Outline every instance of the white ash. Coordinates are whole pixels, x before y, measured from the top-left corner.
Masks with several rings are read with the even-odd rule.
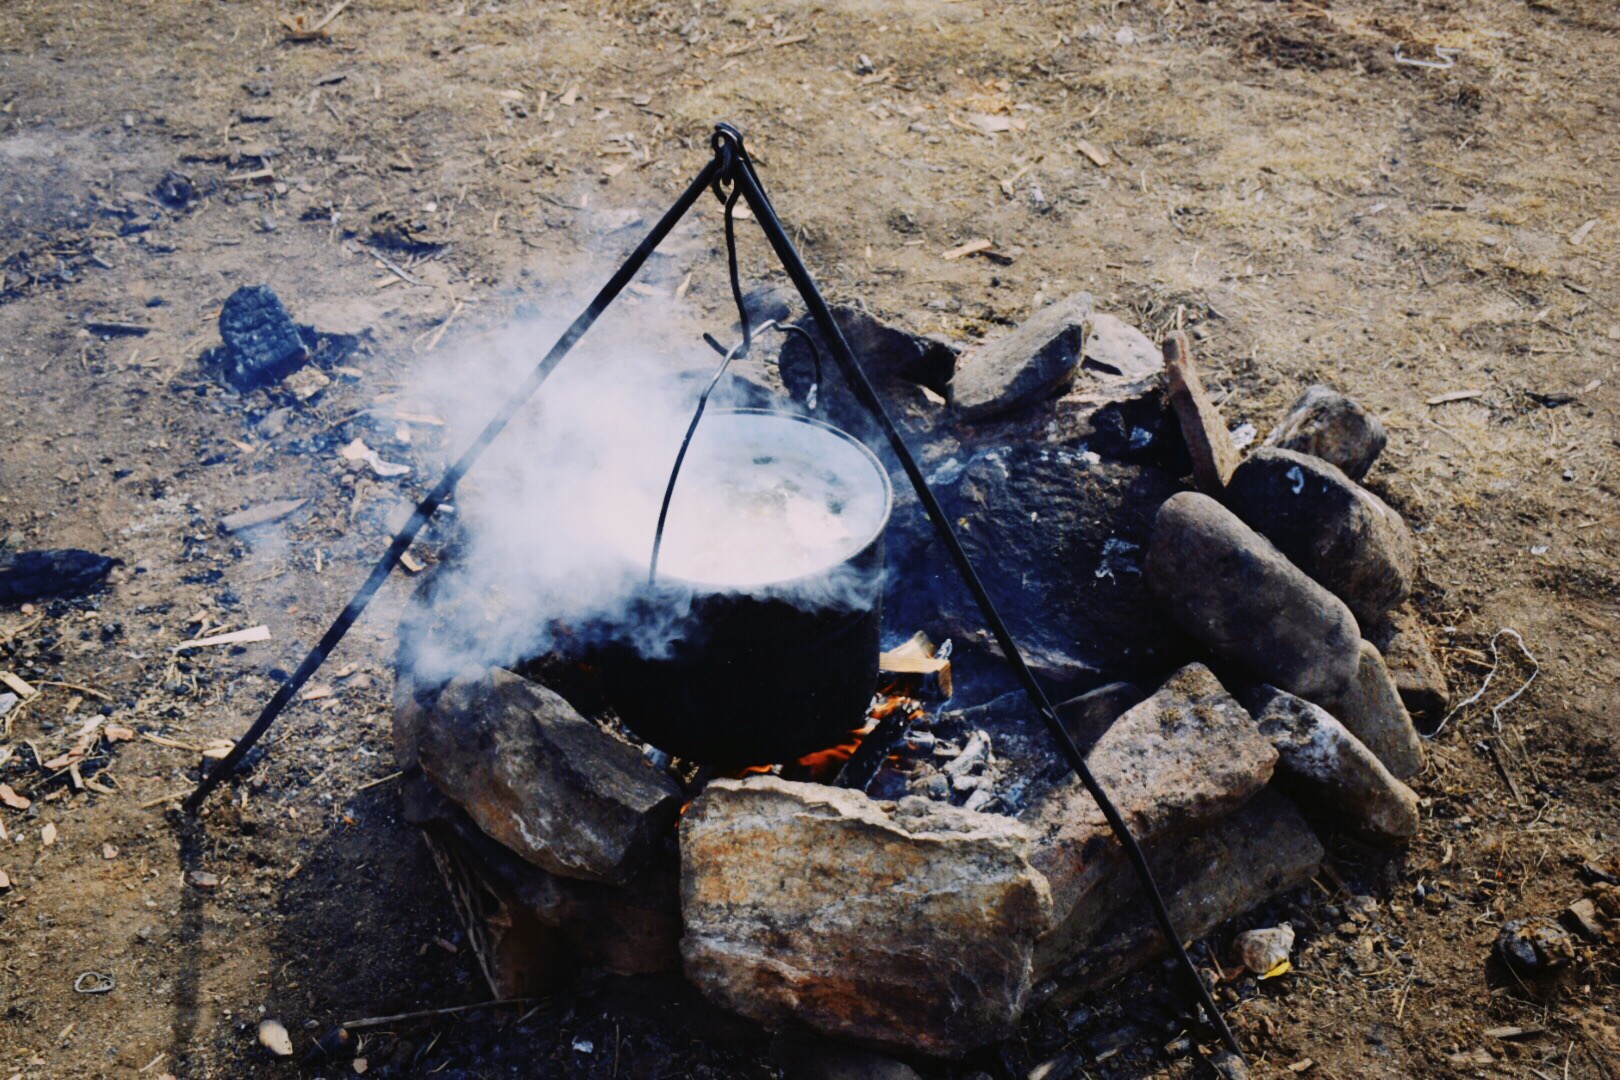
[[[910,733],[897,745],[868,792],[876,798],[895,799],[910,795],[980,811],[1011,813],[1013,806],[1003,768],[994,751],[990,733],[976,729],[946,737],[928,727],[937,722],[932,716],[914,722]]]

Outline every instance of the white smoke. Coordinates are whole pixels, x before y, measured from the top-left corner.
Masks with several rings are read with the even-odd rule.
[[[694,408],[719,359],[699,338],[702,327],[664,302],[626,295],[608,310],[466,477],[453,503],[463,542],[434,583],[432,633],[406,642],[415,675],[431,683],[473,667],[503,664],[551,651],[556,633],[593,640],[608,634],[650,655],[662,654],[688,611],[689,597],[660,591],[657,602],[648,604],[645,589],[659,502]],[[561,333],[578,308],[559,299],[548,306],[564,316],[523,322],[482,343],[421,363],[397,409],[436,414],[448,424],[448,461],[467,447]],[[675,495],[667,537],[708,524],[718,541],[727,539],[732,507],[712,497],[713,455],[705,455],[701,426]],[[814,602],[857,603],[877,586],[866,576],[847,572],[816,576]],[[724,381],[711,400],[703,423],[737,402],[734,385]],[[739,562],[737,582],[772,576],[757,569],[783,554],[764,550],[752,570]],[[780,343],[773,334],[756,337],[755,356],[773,358]],[[868,536],[883,508],[872,509],[869,497],[859,510]],[[730,542],[748,545],[768,534],[756,530]],[[665,556],[687,559],[679,542]],[[747,546],[727,554],[747,562]]]

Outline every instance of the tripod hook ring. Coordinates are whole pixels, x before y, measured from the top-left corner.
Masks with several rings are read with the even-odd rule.
[[[738,128],[727,122],[719,122],[710,138],[711,147],[720,163],[712,187],[713,194],[723,203],[727,200],[728,194],[723,185],[735,185],[734,170],[742,163],[748,161],[742,133]]]

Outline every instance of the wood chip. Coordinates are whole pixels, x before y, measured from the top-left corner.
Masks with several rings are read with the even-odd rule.
[[[1004,115],[968,112],[959,120],[952,116],[952,122],[966,130],[989,136],[1014,130],[1022,130],[1027,126],[1024,121]]]
[[[974,254],[991,250],[994,246],[993,242],[986,238],[977,238],[942,253],[941,258],[947,261],[953,261]]]
[[[1580,246],[1595,227],[1599,220],[1594,218],[1586,221],[1573,232],[1569,238],[1569,242],[1574,246]]]
[[[262,625],[207,637],[188,640],[175,647],[176,651],[180,649],[208,647],[265,641],[272,637],[268,625]]]
[[[119,852],[117,848],[110,843],[103,843],[102,853],[104,860],[109,861],[115,860],[118,856]]]
[[[41,840],[42,846],[51,846],[57,841],[57,829],[55,823],[48,823],[41,829]]]
[[[1426,404],[1430,406],[1436,406],[1448,403],[1476,399],[1484,396],[1484,390],[1460,390],[1443,393],[1427,399]]]
[[[1543,1033],[1544,1029],[1537,1027],[1503,1026],[1485,1030],[1485,1037],[1506,1040],[1527,1037]]]
[[[351,0],[341,0],[323,17],[312,25],[308,20],[308,15],[279,16],[279,21],[293,41],[302,42],[315,41],[329,36],[326,27],[349,6]]]
[[[231,740],[219,738],[211,739],[203,744],[191,743],[147,732],[142,734],[143,739],[156,745],[201,754],[208,758],[218,760],[226,757],[234,745]]]
[[[1291,1072],[1298,1073],[1303,1073],[1307,1071],[1315,1065],[1314,1059],[1306,1057],[1287,1066]]]
[[[32,804],[32,800],[19,794],[8,784],[0,783],[0,803],[15,810],[27,810]]]
[[[220,524],[228,532],[232,533],[281,520],[292,514],[306,503],[308,499],[297,499],[279,500],[235,512],[222,518]]]
[[[0,891],[9,891],[12,887],[12,883],[6,871],[0,870]]]
[[[40,692],[20,677],[9,671],[0,671],[0,682],[24,699],[31,698]]]
[[[1100,149],[1085,139],[1078,139],[1076,145],[1077,150],[1099,168],[1106,168],[1111,162],[1111,158],[1106,151]]]
[[[426,567],[407,551],[401,554],[400,562],[409,573],[414,574],[419,573]]]
[[[301,700],[306,701],[313,701],[320,700],[332,697],[335,694],[333,688],[329,686],[318,686],[306,690],[301,696]]]

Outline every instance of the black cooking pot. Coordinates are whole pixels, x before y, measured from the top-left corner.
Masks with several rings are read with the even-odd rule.
[[[654,746],[685,759],[726,767],[784,762],[841,743],[862,724],[876,681],[880,639],[884,536],[893,498],[889,479],[875,455],[851,436],[815,419],[760,410],[722,410],[705,417],[702,430],[742,456],[780,451],[830,471],[880,509],[870,533],[856,538],[825,566],[790,579],[738,586],[663,575],[638,596],[623,632],[598,653],[607,694],[624,725]],[[660,628],[649,642],[647,627]]]

